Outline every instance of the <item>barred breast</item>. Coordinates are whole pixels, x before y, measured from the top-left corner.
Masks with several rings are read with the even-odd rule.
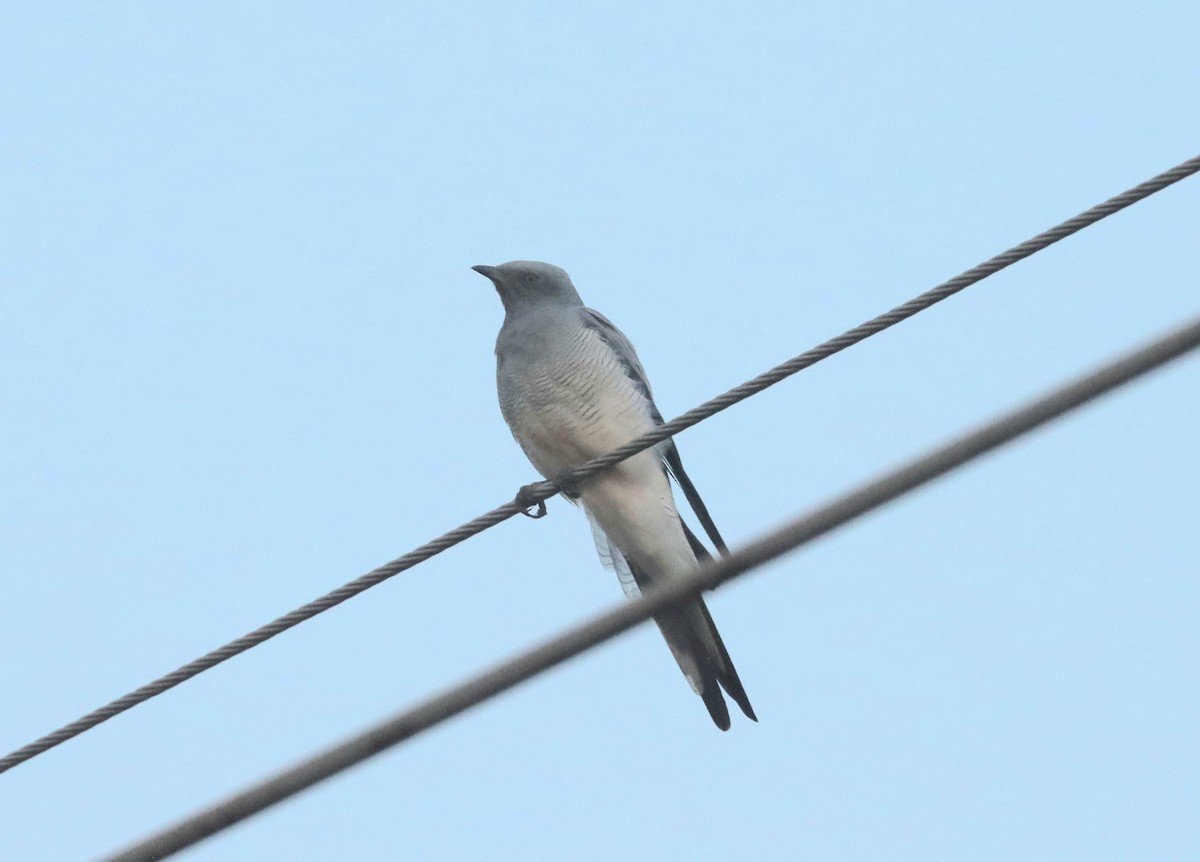
[[[601,337],[594,330],[581,326],[573,315],[548,315],[521,329],[518,349],[509,349],[497,371],[501,411],[515,437],[539,472],[551,479],[570,468],[605,453],[654,427],[650,404],[626,374],[624,368]]]

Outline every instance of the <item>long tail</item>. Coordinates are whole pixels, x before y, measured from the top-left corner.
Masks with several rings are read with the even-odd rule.
[[[725,690],[734,700],[749,719],[758,720],[722,640],[702,599],[698,599],[685,606],[656,616],[655,620],[682,671],[694,690],[699,694],[718,729],[729,730],[730,717],[721,689]]]
[[[751,720],[758,720],[722,639],[702,598],[698,598],[684,606],[656,616],[655,620],[671,651],[693,690],[700,695],[716,726],[727,731],[731,725],[729,712],[721,689],[728,693]],[[606,567],[615,571],[627,596],[634,599],[650,586],[651,580],[611,542],[591,513],[585,508],[601,561]],[[685,524],[681,521],[687,539],[698,561],[708,559],[711,555]]]
[[[727,650],[703,599],[699,598],[679,608],[656,616],[655,620],[682,671],[694,690],[699,694],[716,726],[724,731],[730,728],[730,716],[721,689],[729,694],[749,719],[758,720]],[[632,561],[626,561],[639,585],[647,585],[647,580]],[[696,542],[694,535],[683,525],[690,541]]]
[[[716,649],[710,657],[716,672],[716,677],[722,687],[734,700],[745,715],[752,720],[757,722],[756,715],[717,628],[703,599],[698,599],[696,605],[703,616],[705,627]]]
[[[693,620],[693,626],[699,634],[715,676],[720,685],[734,700],[747,717],[757,722],[757,718],[727,650],[705,603],[702,598],[697,598],[693,609],[699,611],[700,620]],[[699,562],[711,559],[711,555],[681,518],[681,523],[686,537]]]

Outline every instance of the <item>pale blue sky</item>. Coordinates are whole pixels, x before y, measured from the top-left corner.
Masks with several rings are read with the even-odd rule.
[[[502,502],[534,476],[495,408],[492,345],[502,309],[472,265],[529,256],[565,266],[584,296],[634,340],[669,417],[1200,151],[1200,6],[1178,3],[507,4],[10,4],[0,16],[0,404],[0,693],[0,749],[6,752]],[[711,596],[710,604],[762,722],[716,732],[653,629],[643,628],[188,852],[186,860],[415,859],[1181,859],[1200,855],[1200,530],[1197,526],[1200,359],[1190,358]],[[578,513],[555,500],[545,521],[514,520],[0,777],[0,860],[82,860],[114,849],[619,600]],[[677,441],[714,517],[734,544],[1200,311],[1200,182],[1191,179],[682,435]]]

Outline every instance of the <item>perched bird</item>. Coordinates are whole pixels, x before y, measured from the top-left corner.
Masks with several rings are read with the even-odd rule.
[[[566,272],[548,263],[515,260],[501,265],[472,267],[493,282],[506,312],[496,343],[498,393],[501,411],[514,436],[535,468],[553,483],[572,468],[608,452],[662,424],[646,375],[630,341],[604,315],[585,307]],[[669,479],[674,476],[713,543],[723,552],[726,547],[683,467],[676,445],[669,439],[583,481],[577,488],[559,486],[565,497],[580,504],[588,518],[602,563],[614,570],[629,598],[658,583],[685,576],[710,554],[682,520],[676,508]],[[703,700],[715,724],[724,731],[731,725],[722,687],[750,719],[757,720],[736,671],[702,598],[655,616],[655,620],[690,686]]]

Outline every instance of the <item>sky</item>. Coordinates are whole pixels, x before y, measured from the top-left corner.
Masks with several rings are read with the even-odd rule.
[[[511,438],[495,404],[493,342],[503,314],[493,288],[469,266],[526,257],[557,263],[636,346],[669,418],[1200,152],[1196,3],[308,3],[48,3],[6,5],[0,17],[0,746],[8,752],[505,501],[537,476]],[[187,860],[727,859],[1062,860],[1179,859],[1200,855],[1200,528],[1200,357],[1187,358],[710,595],[709,604],[760,719],[717,732],[652,627],[643,627],[181,854]],[[557,498],[542,521],[516,518],[0,776],[0,859],[93,860],[307,756],[621,600],[618,582],[598,564],[584,518]],[[691,477],[733,547],[1199,313],[1200,179],[1191,178],[678,436]]]

